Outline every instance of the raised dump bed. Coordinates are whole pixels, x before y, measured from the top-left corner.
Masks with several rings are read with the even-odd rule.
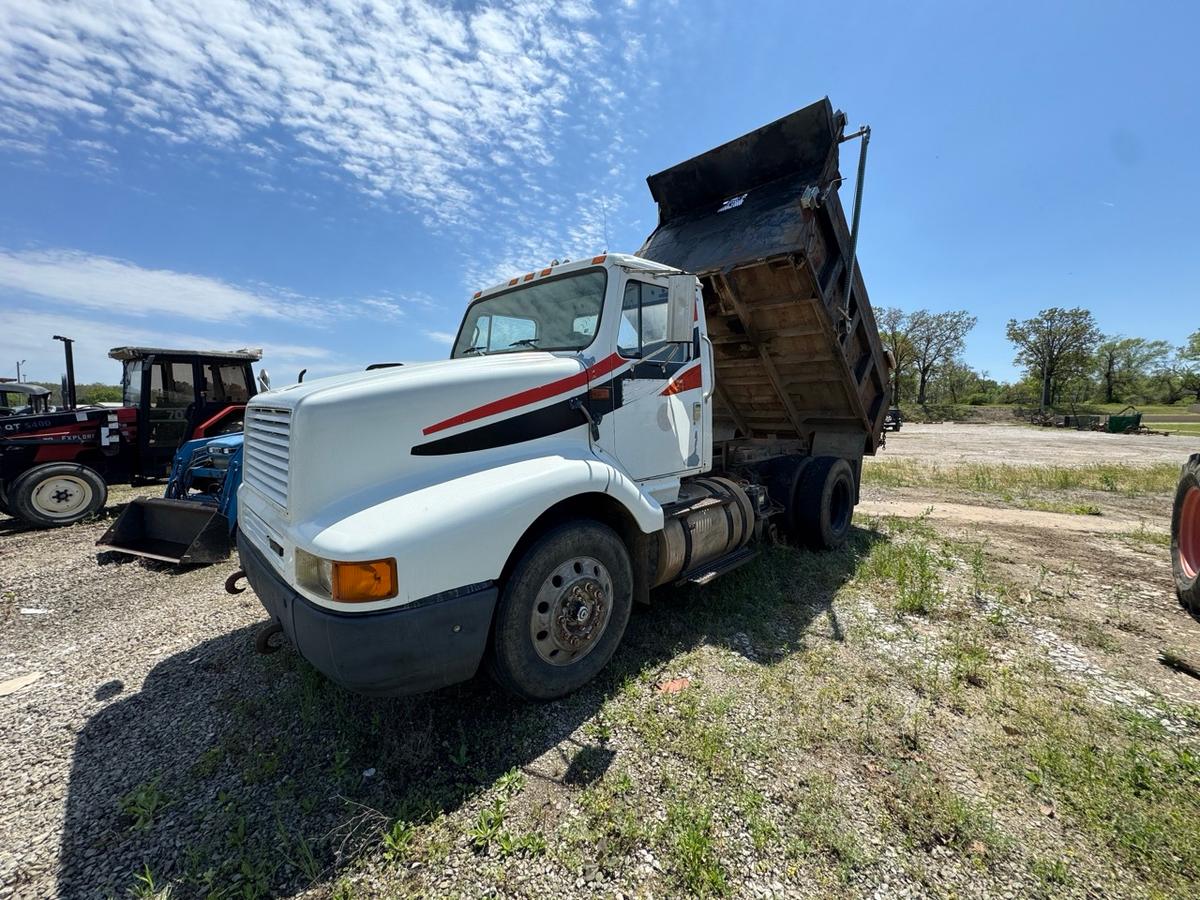
[[[861,276],[856,271],[848,308],[844,299],[852,243],[839,198],[839,147],[847,119],[825,99],[647,179],[659,211],[659,223],[637,255],[700,275],[716,363],[717,391],[714,415],[718,433],[746,438],[799,438],[812,453],[837,451],[873,454],[882,441],[883,422],[889,405],[889,367]]]

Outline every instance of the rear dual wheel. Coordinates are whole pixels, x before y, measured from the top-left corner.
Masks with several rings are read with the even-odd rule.
[[[34,526],[43,528],[58,527],[74,524],[100,511],[107,501],[107,485],[99,473],[87,466],[75,463],[48,463],[33,468],[20,475],[7,491],[7,500],[12,515]]]
[[[803,464],[794,484],[787,513],[788,529],[796,540],[813,549],[833,550],[843,546],[849,536],[857,493],[853,470],[847,460],[834,457],[816,457]]]
[[[1178,597],[1182,605],[1196,618],[1200,620],[1200,454],[1192,456],[1183,468],[1177,489],[1172,517],[1171,546],[1173,574]]]

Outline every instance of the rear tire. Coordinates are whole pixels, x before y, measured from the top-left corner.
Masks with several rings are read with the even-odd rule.
[[[792,497],[788,517],[790,529],[800,543],[814,549],[837,549],[845,543],[850,531],[856,492],[853,470],[846,460],[833,457],[816,457],[808,462],[799,474]]]
[[[31,469],[19,476],[7,496],[12,515],[36,527],[47,528],[71,525],[97,513],[104,507],[107,499],[107,485],[98,472],[84,465],[73,463],[47,463]]]
[[[7,498],[7,491],[5,485],[0,481],[0,513],[7,515],[12,515]]]
[[[1194,617],[1200,620],[1200,454],[1192,456],[1183,467],[1175,498],[1172,520],[1171,537],[1172,568],[1177,595],[1181,604]]]
[[[561,525],[543,534],[528,548],[514,568],[502,592],[496,616],[489,666],[492,676],[506,690],[528,701],[548,701],[567,695],[595,677],[612,657],[625,631],[632,605],[633,585],[632,566],[627,548],[615,531],[595,521],[583,520]]]

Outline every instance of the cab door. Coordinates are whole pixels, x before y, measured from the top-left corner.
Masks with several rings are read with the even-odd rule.
[[[623,357],[636,362],[619,377],[619,404],[613,416],[616,456],[629,475],[636,480],[647,480],[699,470],[702,466],[703,430],[705,425],[701,368],[695,343],[667,343],[668,289],[666,279],[630,278],[624,286],[616,350]]]

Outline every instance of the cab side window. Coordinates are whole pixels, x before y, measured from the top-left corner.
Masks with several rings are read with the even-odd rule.
[[[626,285],[623,299],[622,316],[618,337],[618,350],[624,356],[634,358],[647,356],[661,348],[665,341],[667,330],[667,302],[668,292],[666,287],[630,280]]]

